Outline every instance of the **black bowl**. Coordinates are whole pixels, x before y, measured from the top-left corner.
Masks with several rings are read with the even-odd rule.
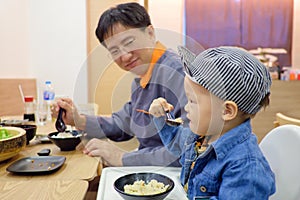
[[[32,139],[33,139],[36,134],[37,127],[36,125],[28,124],[20,124],[16,125],[12,125],[12,126],[21,128],[25,130],[26,132],[26,144],[27,146]]]
[[[59,147],[61,151],[71,151],[75,150],[77,145],[81,142],[81,133],[73,129],[72,134],[76,136],[72,137],[70,137],[62,138],[53,137],[53,136],[57,136],[60,132],[53,132],[49,134],[48,135],[49,140],[55,144],[55,145]],[[70,131],[66,131],[67,133],[71,133]]]
[[[174,181],[170,178],[164,175],[159,174],[155,173],[132,173],[134,174],[129,174],[118,178],[114,183],[114,188],[120,195],[123,199],[128,200],[162,200],[173,190],[174,186]],[[152,179],[159,181],[157,182],[161,182],[165,185],[169,185],[168,189],[164,192],[152,195],[137,195],[129,194],[124,192],[124,186],[127,184],[132,184],[136,181],[141,180],[145,181],[146,184],[152,180]]]

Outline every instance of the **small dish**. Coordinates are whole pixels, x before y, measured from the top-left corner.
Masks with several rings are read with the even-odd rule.
[[[40,156],[36,156],[32,157],[26,157],[16,161],[9,166],[5,169],[9,172],[22,175],[47,174],[52,173],[59,169],[64,163],[66,159],[66,157],[62,156],[44,156],[38,157]]]
[[[118,178],[114,183],[114,188],[124,200],[164,200],[173,189],[175,185],[173,180],[170,178],[164,175],[160,174],[147,172],[148,173],[134,173],[125,175]],[[148,195],[141,195],[129,194],[124,191],[124,186],[129,184],[130,185],[134,184],[135,181],[139,181],[142,180],[146,183],[150,182],[152,180],[156,180],[159,182],[163,183],[164,185],[168,185],[168,187],[166,191],[160,193]]]
[[[82,135],[84,135],[79,131],[75,130],[71,131],[73,132],[67,131],[63,133],[69,133],[73,135],[72,137],[57,137],[58,134],[60,134],[60,132],[53,132],[49,134],[48,135],[49,140],[54,143],[57,147],[59,147],[61,151],[71,151],[75,150],[77,145],[81,142]]]
[[[37,153],[39,156],[49,156],[51,152],[51,149],[45,148],[47,149],[43,149]]]
[[[37,126],[32,124],[21,124],[19,125],[11,125],[13,126],[21,128],[25,130],[26,132],[26,144],[27,146],[32,139],[33,139],[36,134]]]

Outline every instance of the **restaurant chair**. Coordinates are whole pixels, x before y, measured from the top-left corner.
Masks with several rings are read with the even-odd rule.
[[[300,119],[293,118],[285,115],[281,113],[276,113],[276,121],[274,121],[274,126],[276,127],[286,124],[292,124],[300,126]]]
[[[299,200],[300,194],[300,159],[299,155],[300,149],[300,126],[292,125],[282,125],[271,130],[262,140],[259,145],[262,151],[270,165],[271,169],[275,173],[276,191],[270,198],[270,200],[280,200],[284,199],[295,200]]]

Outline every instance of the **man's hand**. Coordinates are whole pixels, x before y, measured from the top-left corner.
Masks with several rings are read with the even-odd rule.
[[[78,129],[81,130],[85,130],[86,118],[84,115],[80,115],[77,110],[73,102],[70,98],[59,98],[51,107],[52,114],[55,118],[56,117],[60,107],[65,109],[66,111],[63,115],[63,121],[68,125],[74,126]]]
[[[84,153],[90,156],[100,157],[110,166],[123,166],[122,159],[122,158],[124,154],[126,152],[115,145],[106,140],[93,138],[84,146],[83,147],[83,153]],[[82,149],[82,144],[81,147]]]

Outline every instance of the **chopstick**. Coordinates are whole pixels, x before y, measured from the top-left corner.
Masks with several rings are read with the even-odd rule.
[[[136,109],[137,112],[141,112],[147,114],[151,114],[149,112],[141,109]]]

